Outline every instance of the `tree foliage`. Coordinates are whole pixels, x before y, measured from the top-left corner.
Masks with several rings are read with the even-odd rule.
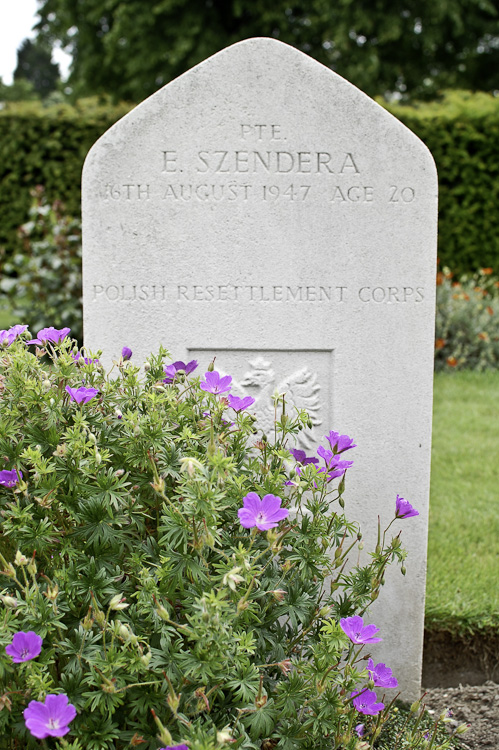
[[[297,47],[347,78],[371,95],[398,92],[405,96],[431,95],[440,87],[455,87],[485,90],[499,89],[499,11],[494,0],[306,0],[276,0],[271,4],[260,0],[86,0],[40,0],[39,36],[50,43],[61,42],[73,56],[72,81],[77,94],[111,92],[118,98],[140,100],[202,60],[228,45],[252,36],[270,36]]]
[[[43,98],[55,90],[60,77],[59,65],[52,62],[52,53],[50,48],[42,41],[38,41],[34,42],[29,39],[25,39],[21,44],[17,52],[17,66],[13,76],[14,81],[26,80],[32,84],[35,91]]]

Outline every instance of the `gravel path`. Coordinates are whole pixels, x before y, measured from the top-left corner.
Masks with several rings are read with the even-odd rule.
[[[465,722],[471,725],[469,731],[463,735],[461,741],[463,750],[499,750],[499,684],[488,681],[481,685],[446,688],[428,688],[424,700],[427,710],[433,715],[437,715],[449,707],[453,712],[453,719],[455,725]]]

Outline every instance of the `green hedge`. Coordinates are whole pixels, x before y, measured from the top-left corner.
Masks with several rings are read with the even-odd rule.
[[[488,94],[454,91],[447,92],[441,101],[410,106],[400,105],[383,105],[422,139],[433,154],[439,175],[439,256],[441,264],[459,272],[473,272],[486,266],[499,270],[499,235],[497,218],[499,199],[499,98]]]
[[[62,105],[45,108],[38,102],[27,102],[5,105],[0,112],[0,244],[10,256],[14,248],[20,249],[17,228],[27,220],[32,200],[29,191],[37,185],[44,185],[49,201],[60,199],[65,203],[68,213],[76,217],[80,216],[80,189],[82,165],[88,151],[99,136],[130,109],[131,105],[112,106],[99,104],[96,100],[83,100],[75,106]]]
[[[439,256],[442,264],[461,272],[474,271],[481,267],[499,268],[499,235],[496,218],[499,193],[499,99],[487,94],[454,91],[446,94],[440,102],[409,105],[383,104],[425,142],[433,153],[439,173],[440,191]],[[83,100],[73,107],[65,105],[45,109],[37,103],[7,104],[0,113],[0,246],[5,246],[9,254],[16,245],[16,230],[27,218],[30,205],[29,190],[38,184],[44,184],[48,200],[63,199],[70,214],[79,215],[81,169],[86,153],[98,137],[112,124],[130,109],[132,105],[109,106],[92,100]]]

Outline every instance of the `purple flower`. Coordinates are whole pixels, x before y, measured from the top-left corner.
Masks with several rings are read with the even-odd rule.
[[[368,661],[367,669],[370,677],[373,681],[376,687],[389,688],[396,688],[398,685],[398,681],[392,674],[392,670],[383,663],[380,663],[375,666],[372,657]]]
[[[340,435],[338,432],[332,431],[325,437],[328,441],[334,454],[338,454],[355,447],[357,447],[356,444],[353,444],[353,439],[346,435]]]
[[[7,330],[0,330],[0,345],[6,344],[9,347],[18,336],[26,331],[28,327],[27,325],[20,325],[18,324]]]
[[[40,653],[43,639],[34,632],[30,631],[26,632],[21,631],[14,634],[12,644],[7,645],[5,648],[6,653],[12,657],[14,663],[19,663],[27,661],[37,657]]]
[[[362,617],[358,616],[353,616],[351,617],[340,619],[340,626],[353,643],[357,645],[371,643],[376,643],[383,640],[380,638],[374,637],[379,630],[374,624],[364,626]]]
[[[400,518],[403,519],[419,515],[419,512],[407,501],[401,497],[397,493],[396,506],[396,518]]]
[[[45,703],[32,700],[24,711],[23,714],[27,728],[33,736],[39,739],[44,739],[48,737],[62,737],[70,731],[69,724],[75,717],[77,713],[75,708],[72,704],[68,703],[68,697],[64,694],[48,694],[45,699]]]
[[[319,460],[314,457],[307,457],[304,450],[297,449],[289,449],[291,453],[295,460],[303,465],[314,464],[318,464]]]
[[[71,356],[72,358],[75,363],[83,362],[86,365],[95,364],[99,364],[99,359],[97,358],[93,359],[91,358],[85,357],[79,352],[73,353],[72,351]]]
[[[353,461],[341,461],[339,455],[334,454],[330,451],[320,445],[317,450],[317,454],[324,459],[326,466],[320,469],[318,473],[326,473],[329,481],[344,474],[346,470],[353,465]]]
[[[243,508],[238,509],[238,514],[241,525],[245,528],[251,528],[256,526],[260,531],[264,531],[276,527],[280,521],[287,517],[289,513],[288,509],[281,508],[282,499],[271,494],[265,495],[261,501],[259,497],[255,492],[251,492],[243,498]]]
[[[66,386],[66,392],[70,395],[71,399],[80,404],[83,403],[83,404],[87,403],[99,393],[98,389],[92,388],[87,388],[82,386],[77,389]]]
[[[250,407],[255,403],[255,399],[249,396],[242,398],[229,394],[228,399],[229,407],[235,411],[240,412]]]
[[[13,470],[4,470],[0,471],[0,485],[7,487],[12,487],[16,485],[22,478],[22,471],[15,469]]]
[[[214,394],[220,394],[229,391],[231,388],[232,376],[225,376],[221,377],[217,371],[209,372],[209,371],[205,373],[205,380],[202,380],[200,384],[200,388],[205,391]]]
[[[131,359],[133,353],[131,349],[130,348],[125,346],[122,350],[122,359],[123,361],[127,361]]]
[[[172,383],[176,376],[179,371],[183,371],[187,375],[194,371],[198,366],[198,360],[190,360],[187,364],[182,361],[177,361],[165,367],[164,371],[167,377],[162,381],[167,384]]]
[[[71,328],[56,329],[53,327],[50,327],[39,330],[36,338],[27,342],[29,344],[37,344],[44,345],[48,342],[55,343],[60,343],[70,332]]]
[[[363,737],[365,732],[365,725],[361,723],[357,725],[356,725],[354,729],[354,730],[358,736],[359,737]]]
[[[353,704],[357,711],[366,715],[375,715],[384,709],[384,703],[376,703],[377,699],[376,693],[373,691],[367,690],[360,693],[351,692],[351,697],[356,696],[353,700]]]

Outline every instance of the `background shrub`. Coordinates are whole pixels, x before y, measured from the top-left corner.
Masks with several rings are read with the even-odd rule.
[[[437,276],[436,332],[435,349],[435,367],[436,371],[454,369],[467,369],[478,370],[495,369],[499,367],[499,281],[492,273],[492,268],[481,269],[477,274],[463,275],[458,280],[450,270],[445,268]]]
[[[81,228],[79,219],[74,219],[66,215],[64,206],[59,200],[49,205],[44,194],[44,188],[40,186],[31,192],[33,201],[29,214],[29,221],[20,227],[19,234],[23,247],[16,251],[6,263],[4,268],[6,275],[0,283],[0,289],[7,294],[13,315],[28,324],[32,330],[42,329],[48,319],[60,328],[70,326],[73,336],[82,342],[83,333],[82,318]]]

